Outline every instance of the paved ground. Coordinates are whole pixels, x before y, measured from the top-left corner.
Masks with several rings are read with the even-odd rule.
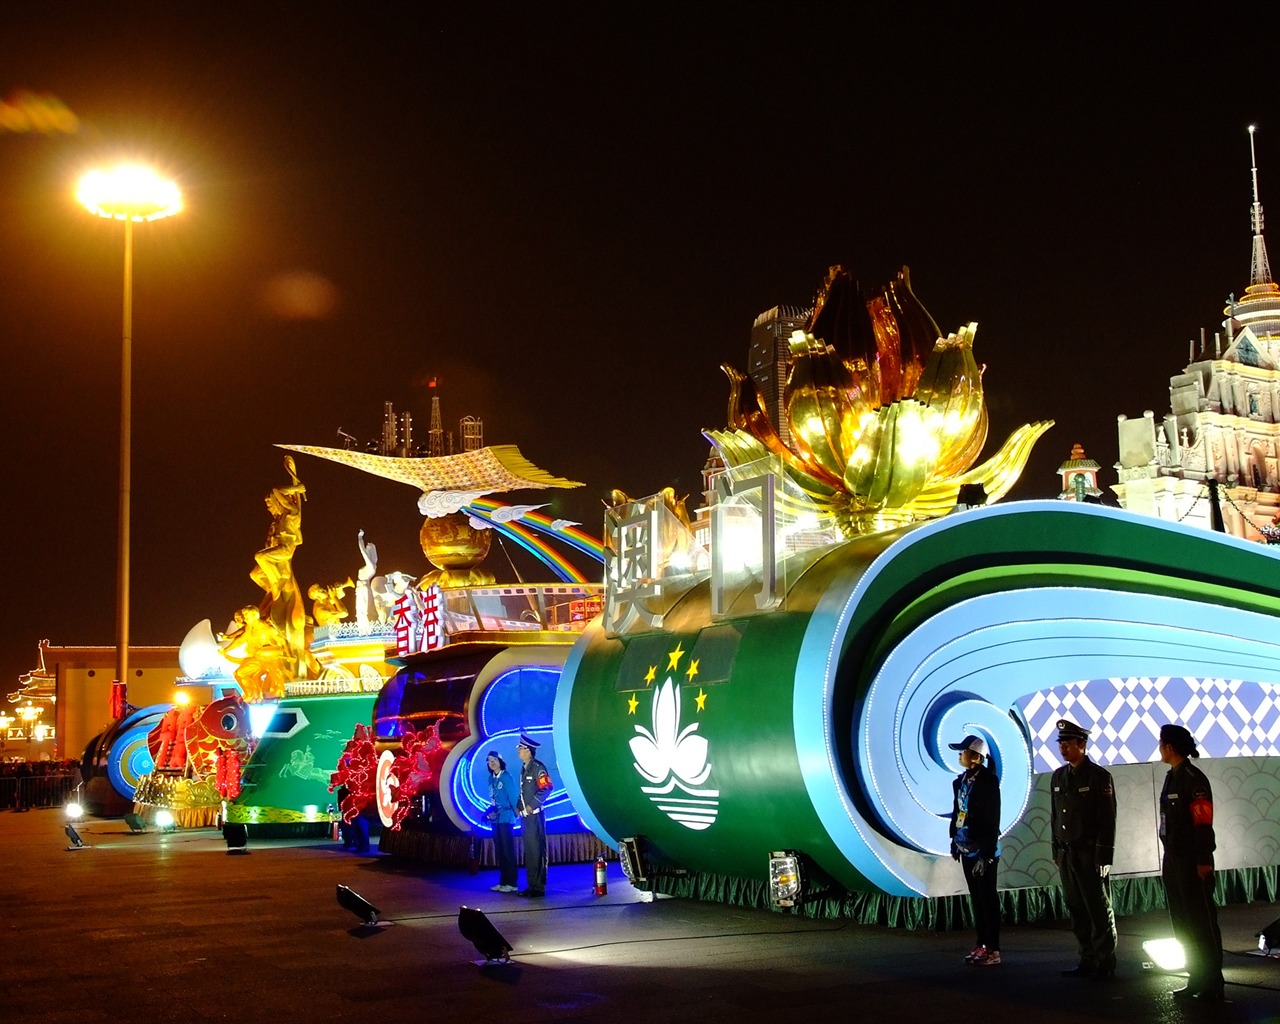
[[[1062,925],[1006,927],[1004,966],[983,970],[962,964],[968,933],[907,932],[675,900],[645,903],[613,867],[606,898],[593,897],[591,865],[552,867],[548,899],[534,903],[488,892],[496,874],[441,871],[380,856],[354,856],[329,843],[254,842],[247,856],[230,856],[215,831],[132,835],[121,822],[88,822],[79,829],[89,848],[68,853],[58,810],[0,814],[0,1022],[195,1021],[284,1022],[464,1019],[471,1022],[684,1021],[782,1022],[822,1018],[912,1021],[1223,1021],[1280,1022],[1280,960],[1248,956],[1256,932],[1280,915],[1276,904],[1224,908],[1223,927],[1229,1006],[1176,1005],[1168,994],[1182,979],[1141,969],[1140,941],[1167,933],[1163,913],[1122,920],[1122,976],[1110,984],[1064,979],[1057,972],[1073,962],[1071,936]],[[516,949],[511,965],[481,969],[455,922],[461,904],[479,907]],[[335,903],[335,884],[344,882],[382,909],[383,925],[368,929]]]

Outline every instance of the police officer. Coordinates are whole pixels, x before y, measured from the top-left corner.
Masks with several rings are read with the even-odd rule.
[[[1110,871],[1114,854],[1116,819],[1116,803],[1111,773],[1094,763],[1085,753],[1089,732],[1067,718],[1057,722],[1059,751],[1066,764],[1054,771],[1051,782],[1052,857],[1060,872],[1063,895],[1070,914],[1080,958],[1076,967],[1062,972],[1064,976],[1106,979],[1115,974],[1117,933],[1110,895]]]
[[[536,758],[537,742],[522,734],[516,750],[522,763],[518,811],[522,823],[523,845],[526,873],[526,888],[516,894],[521,897],[536,898],[545,896],[547,869],[546,835],[543,803],[550,795],[552,783],[545,765]]]
[[[1205,774],[1188,759],[1200,756],[1193,736],[1181,725],[1165,725],[1161,728],[1159,749],[1162,761],[1169,766],[1160,798],[1159,834],[1164,848],[1162,875],[1174,935],[1184,950],[1189,977],[1187,986],[1172,993],[1174,998],[1218,1002],[1224,999],[1221,941],[1214,898],[1214,851],[1216,847],[1211,786]]]

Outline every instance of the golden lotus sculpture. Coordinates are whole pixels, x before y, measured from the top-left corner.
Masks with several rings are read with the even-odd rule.
[[[911,290],[908,267],[902,267],[895,280],[870,299],[863,297],[843,267],[831,268],[805,329],[792,334],[791,365],[783,402],[791,443],[785,444],[753,381],[728,365],[723,367],[731,382],[727,430],[704,432],[719,450],[730,472],[775,454],[788,475],[820,512],[833,517],[846,536],[871,533],[946,514],[955,506],[961,485],[982,484],[989,502],[1002,498],[1019,478],[1035,442],[1054,422],[1040,421],[1017,428],[993,457],[974,467],[987,438],[988,423],[980,368],[973,356],[974,322],[945,337]]]

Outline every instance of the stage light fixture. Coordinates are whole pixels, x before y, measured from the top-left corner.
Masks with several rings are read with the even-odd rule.
[[[247,826],[242,823],[227,823],[222,825],[222,834],[227,847],[227,854],[247,854]]]
[[[64,826],[64,832],[66,836],[70,841],[72,845],[67,847],[68,850],[77,850],[87,848],[74,826],[69,823]]]
[[[81,805],[74,801],[70,801],[65,806],[64,811],[68,819],[73,821],[80,820],[83,816],[83,809]]]
[[[146,830],[146,823],[138,814],[131,812],[123,816],[124,821],[132,833],[144,833]]]
[[[769,892],[771,903],[776,907],[794,907],[801,897],[803,885],[800,855],[794,851],[774,851],[770,853],[769,866]]]
[[[1149,968],[1153,966],[1161,970],[1173,972],[1184,970],[1186,966],[1185,954],[1179,942],[1173,938],[1143,941],[1142,947],[1150,962],[1144,964],[1144,968]]]
[[[339,883],[336,887],[336,896],[339,904],[359,918],[366,925],[372,926],[378,924],[378,916],[381,911],[347,886]]]
[[[955,510],[962,511],[987,505],[988,497],[984,485],[980,483],[969,483],[960,485],[957,495]]]
[[[1277,918],[1259,932],[1257,936],[1259,940],[1259,951],[1268,956],[1280,956],[1280,918]]]
[[[510,962],[511,946],[482,912],[478,909],[461,906],[459,912],[458,925],[461,935],[471,942],[484,959],[474,962],[479,966],[488,966]]]
[[[176,827],[174,816],[171,812],[165,809],[161,809],[156,812],[155,819],[156,826],[163,831],[173,831]]]
[[[645,869],[642,853],[643,836],[622,838],[619,842],[619,859],[625,875],[628,880],[633,886],[640,887],[647,885],[648,880]]]

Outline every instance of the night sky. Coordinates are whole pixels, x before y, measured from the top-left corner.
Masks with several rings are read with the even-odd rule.
[[[424,380],[438,377],[446,429],[468,414],[483,418],[487,444],[514,443],[539,467],[586,484],[574,492],[518,492],[505,500],[539,502],[599,533],[603,496],[614,486],[640,496],[670,485],[697,498],[707,446],[699,430],[724,425],[728,386],[718,364],[745,366],[751,321],[775,304],[808,305],[829,264],[843,262],[868,286],[909,263],[915,292],[946,332],[974,319],[992,426],[985,459],[1017,424],[1052,417],[1014,497],[1056,496],[1056,467],[1079,441],[1115,483],[1116,415],[1168,410],[1168,378],[1186,363],[1189,339],[1218,329],[1225,297],[1250,283],[1248,123],[1256,123],[1262,197],[1280,215],[1280,123],[1269,61],[1277,22],[1268,5],[1166,4],[1114,10],[1028,5],[882,5],[614,4],[443,5],[130,3],[10,5],[0,16],[0,88],[54,95],[79,119],[77,132],[0,131],[0,337],[7,552],[0,640],[0,693],[34,664],[37,644],[113,644],[123,227],[88,215],[72,196],[81,171],[125,156],[150,161],[183,187],[185,211],[135,231],[132,636],[135,644],[176,645],[200,618],[222,629],[235,609],[262,597],[247,575],[270,523],[262,497],[285,478],[277,442],[336,446],[339,427],[364,441],[379,434],[383,401],[412,412],[423,442],[431,409]],[[308,498],[295,568],[304,586],[354,574],[358,528],[379,546],[382,570],[424,571],[415,490],[299,455]],[[310,283],[292,306],[271,300],[289,279]],[[514,578],[496,550],[487,567]]]

